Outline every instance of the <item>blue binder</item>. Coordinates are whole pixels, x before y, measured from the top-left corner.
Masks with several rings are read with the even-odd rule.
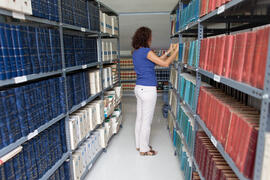
[[[0,22],[0,31],[1,49],[3,58],[3,62],[5,69],[5,78],[8,79],[12,78],[11,65],[10,63],[12,59],[10,61],[9,52],[7,39],[6,32],[7,31],[6,28],[5,24],[1,24]]]
[[[11,31],[12,44],[13,48],[13,53],[15,58],[16,66],[16,72],[17,76],[21,76],[23,75],[22,70],[22,63],[20,53],[20,49],[18,39],[17,33],[18,29],[18,26],[11,25],[10,27]]]
[[[18,112],[18,116],[20,124],[21,130],[21,132],[22,136],[26,136],[30,133],[29,128],[27,117],[26,107],[25,103],[24,94],[23,88],[19,87],[18,87],[14,89],[14,90],[16,97],[16,105]]]
[[[12,38],[9,37],[12,37],[12,32],[11,34],[12,29],[10,25],[5,24],[4,27],[5,25],[5,32],[8,51],[9,61],[10,67],[11,77],[16,77],[17,75],[17,71],[15,55],[14,53],[13,46]]]
[[[30,46],[30,53],[31,61],[34,75],[35,74],[37,74],[41,72],[41,69],[39,61],[37,46],[36,32],[35,28],[31,27],[28,27],[28,43]]]

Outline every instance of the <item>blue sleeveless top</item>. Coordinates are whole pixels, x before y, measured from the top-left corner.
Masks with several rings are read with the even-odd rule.
[[[152,49],[148,48],[139,48],[133,52],[133,62],[135,71],[137,75],[137,78],[136,85],[151,86],[157,86],[157,82],[155,70],[155,63],[154,63],[148,59],[147,60],[147,56],[148,52]]]

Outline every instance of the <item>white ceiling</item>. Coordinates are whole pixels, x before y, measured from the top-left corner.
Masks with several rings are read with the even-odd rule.
[[[136,29],[142,26],[146,26],[152,29],[153,37],[152,48],[167,48],[170,42],[169,35],[170,27],[169,16],[169,12],[174,8],[178,1],[179,0],[99,0],[120,14],[120,47],[121,51],[131,50],[131,39]]]

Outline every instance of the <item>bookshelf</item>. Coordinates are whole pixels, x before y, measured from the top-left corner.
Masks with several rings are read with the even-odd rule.
[[[195,139],[198,129],[204,131],[222,157],[240,180],[261,179],[262,164],[265,145],[265,134],[269,132],[269,125],[266,124],[269,120],[269,83],[270,75],[269,77],[270,51],[270,41],[269,39],[268,44],[264,82],[264,88],[259,88],[249,84],[216,74],[207,70],[200,68],[199,61],[197,66],[191,65],[184,63],[181,59],[173,64],[174,68],[179,70],[177,75],[179,79],[181,73],[187,72],[196,77],[196,88],[194,94],[195,111],[179,95],[181,91],[180,86],[181,80],[178,81],[177,88],[176,88],[170,83],[172,92],[176,94],[178,98],[177,109],[177,115],[174,119],[179,117],[179,107],[183,106],[194,118],[195,122],[193,136]],[[222,144],[217,139],[209,129],[205,123],[197,113],[197,107],[200,89],[203,85],[204,87],[206,82],[210,84],[218,84],[222,87],[225,86],[245,95],[248,97],[253,98],[261,102],[260,113],[260,120],[258,134],[255,160],[254,164],[253,177],[247,177],[240,170],[236,163],[226,151]],[[200,8],[198,14],[198,15],[190,19],[188,23],[180,26],[181,17],[176,17],[184,8],[188,6],[187,2],[180,0],[171,12],[171,20],[176,20],[178,18],[179,28],[174,31],[170,36],[173,39],[178,39],[179,43],[183,43],[183,38],[194,38],[199,41],[197,46],[198,52],[200,52],[201,44],[204,37],[214,37],[225,34],[234,34],[238,31],[249,31],[253,28],[256,30],[261,26],[269,24],[269,13],[257,15],[253,14],[252,16],[247,13],[243,15],[241,13],[237,15],[237,12],[249,12],[249,8],[252,1],[248,0],[232,0],[215,7],[209,12],[203,15]],[[195,141],[193,138],[194,144],[191,150],[192,154],[191,159],[193,163],[193,171],[197,171],[201,179],[206,179],[203,175],[194,157]],[[219,23],[223,23],[224,27],[213,29],[214,25],[219,25]],[[255,3],[253,3],[254,9],[259,9],[260,7]],[[200,59],[200,53],[197,54],[197,58]],[[258,23],[254,23],[254,19],[257,19]],[[205,0],[200,0],[199,5],[203,2]],[[235,27],[233,23],[239,23]],[[176,124],[175,129],[179,129]],[[177,27],[178,25],[173,25]]]
[[[87,24],[83,25],[76,25],[63,22],[63,11],[62,4],[64,0],[54,0],[54,9],[58,17],[52,17],[52,15],[36,14],[38,7],[33,7],[33,15],[26,14],[7,9],[0,8],[0,15],[5,19],[7,24],[14,24],[18,23],[21,26],[41,27],[46,31],[53,29],[59,32],[59,51],[61,67],[57,70],[53,70],[45,72],[33,73],[21,76],[16,76],[8,79],[0,80],[0,90],[8,90],[15,87],[24,87],[32,83],[37,83],[52,79],[57,79],[58,78],[63,80],[63,88],[61,92],[64,98],[63,101],[64,112],[51,119],[47,119],[47,122],[41,125],[27,135],[21,137],[14,142],[12,142],[0,149],[0,164],[3,165],[9,161],[13,160],[13,156],[6,159],[9,154],[16,152],[18,148],[23,147],[28,143],[35,139],[49,130],[57,124],[62,123],[66,139],[65,140],[67,151],[63,152],[59,160],[54,163],[39,179],[44,180],[49,179],[65,163],[68,164],[68,170],[70,170],[69,178],[74,177],[71,170],[72,152],[70,148],[70,142],[69,123],[68,123],[70,115],[98,98],[104,100],[104,94],[117,86],[121,85],[120,76],[120,52],[119,27],[118,30],[118,34],[105,33],[90,26],[90,15],[85,8],[84,16],[84,20],[87,20]],[[70,109],[68,105],[69,101],[68,97],[67,80],[67,76],[90,70],[97,69],[99,72],[99,79],[101,83],[103,80],[103,72],[105,68],[113,64],[117,64],[118,81],[106,88],[102,86],[101,92],[93,94],[74,106]],[[90,63],[84,63],[84,61],[67,67],[67,60],[65,57],[65,39],[64,35],[69,35],[87,39],[92,39],[96,45],[95,54],[96,52],[96,58],[90,60]],[[117,58],[110,61],[103,61],[101,52],[102,50],[101,43],[102,39],[115,39],[117,50]],[[117,21],[115,28],[119,26],[119,17],[117,13],[104,4],[98,1],[85,1],[78,1],[75,3],[86,3],[88,8],[88,3],[94,4],[98,14],[99,10],[111,16],[115,16]],[[103,147],[96,155],[86,169],[81,179],[84,179],[88,172],[97,160],[104,150]],[[98,15],[98,17],[96,27],[100,28],[100,20]],[[122,108],[120,101],[115,108]],[[79,146],[85,142],[86,138],[80,142]],[[89,132],[90,136],[94,131],[95,129]],[[43,8],[43,12],[48,9]],[[4,162],[1,160],[5,159]],[[103,126],[104,124],[99,125]]]

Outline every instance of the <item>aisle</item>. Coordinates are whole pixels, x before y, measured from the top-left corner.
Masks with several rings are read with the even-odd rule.
[[[152,128],[151,145],[158,151],[158,155],[154,157],[143,157],[136,151],[134,141],[134,129],[136,114],[136,101],[135,97],[123,97],[123,117],[125,120],[123,126],[118,135],[113,138],[109,145],[107,153],[103,153],[86,178],[86,180],[157,180],[163,180],[167,179],[174,180],[183,180],[178,160],[174,155],[173,146],[168,134],[166,119],[163,119],[161,112],[162,103],[162,99],[160,96],[156,107],[156,112]]]

